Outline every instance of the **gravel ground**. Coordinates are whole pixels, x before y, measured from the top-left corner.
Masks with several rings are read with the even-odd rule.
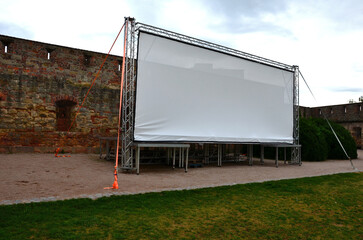
[[[0,154],[0,205],[22,203],[59,200],[75,198],[90,198],[94,199],[104,196],[131,194],[169,190],[190,189],[255,182],[260,182],[271,180],[297,178],[347,172],[362,171],[363,167],[363,150],[358,150],[359,158],[352,161],[358,170],[353,170],[348,160],[331,160],[323,162],[303,162],[302,166],[283,164],[283,160],[279,162],[279,168],[275,168],[274,160],[266,160],[264,165],[259,165],[259,160],[255,159],[253,166],[248,166],[245,162],[237,163],[227,163],[220,167],[213,165],[205,166],[201,168],[190,168],[187,174],[183,169],[173,169],[167,166],[146,166],[141,165],[140,175],[119,172],[118,176],[119,190],[105,190],[104,187],[112,186],[114,179],[113,173],[114,163],[99,159],[99,155],[74,154],[68,158],[55,158],[53,154]]]

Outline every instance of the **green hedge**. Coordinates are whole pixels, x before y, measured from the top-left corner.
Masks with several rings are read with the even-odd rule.
[[[301,118],[300,121],[300,143],[302,146],[302,161],[322,161],[328,159],[347,159],[344,153],[325,119]],[[355,142],[353,138],[349,132],[345,128],[340,125],[336,123],[330,122],[330,123],[348,154],[352,159],[357,158],[357,150]]]
[[[320,128],[324,135],[326,143],[327,143],[329,151],[328,152],[328,159],[347,159],[345,154],[333,133],[330,127],[325,119],[312,119],[319,128]],[[345,129],[342,125],[330,121],[330,124],[334,130],[340,140],[348,155],[353,159],[357,158],[357,147],[355,142],[349,131]]]
[[[327,159],[328,155],[328,147],[324,135],[321,130],[315,123],[312,119],[300,118],[300,144],[302,145],[301,152],[301,157],[303,161],[323,161]]]

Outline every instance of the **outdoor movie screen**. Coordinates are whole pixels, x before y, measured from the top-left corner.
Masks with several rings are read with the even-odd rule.
[[[134,140],[146,142],[194,142],[245,143],[293,143],[293,72],[227,54],[144,32],[140,32],[138,46],[135,119],[134,130]]]

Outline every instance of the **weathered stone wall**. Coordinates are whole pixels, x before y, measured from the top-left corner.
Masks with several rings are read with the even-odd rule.
[[[78,152],[93,152],[98,150],[98,135],[107,136],[115,135],[117,131],[119,92],[121,73],[118,68],[123,58],[116,56],[109,56],[100,74],[88,96],[69,134],[59,130],[59,124],[61,124],[59,102],[73,103],[70,112],[72,119],[84,98],[106,55],[98,53],[21,39],[0,35],[0,152],[17,152],[21,151],[32,152],[54,152],[55,148],[60,146],[67,151]]]
[[[325,116],[330,120],[340,124],[346,128],[352,135],[356,142],[358,148],[362,148],[363,138],[363,103],[361,102],[359,103],[351,103],[347,104],[326,106],[310,108],[306,107],[300,107],[300,114],[302,117],[306,117],[323,118],[325,114]]]

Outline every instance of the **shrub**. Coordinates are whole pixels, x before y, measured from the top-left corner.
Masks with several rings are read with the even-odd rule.
[[[328,155],[328,147],[323,133],[312,119],[300,118],[300,144],[302,145],[301,152],[301,157],[303,161],[323,161],[327,159]]]
[[[317,125],[324,135],[325,140],[328,146],[328,159],[347,159],[345,154],[333,133],[326,120],[317,118],[311,120]],[[331,125],[349,156],[353,159],[357,158],[357,147],[355,142],[349,131],[339,124],[332,122],[330,122]]]

